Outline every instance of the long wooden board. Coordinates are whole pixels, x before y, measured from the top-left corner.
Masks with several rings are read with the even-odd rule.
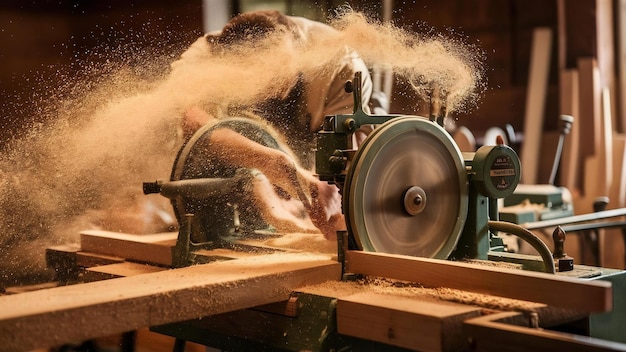
[[[463,322],[468,319],[481,316],[481,308],[445,302],[426,302],[406,297],[394,297],[390,300],[388,295],[365,292],[352,295],[337,300],[337,329],[340,334],[371,340],[395,346],[423,351],[458,351],[466,348],[466,341],[458,332],[462,330]]]
[[[609,282],[599,281],[588,281],[542,273],[476,265],[441,260],[349,250],[346,256],[346,270],[351,273],[390,278],[415,282],[432,287],[446,287],[504,297],[548,304],[548,305],[576,310],[582,312],[603,312],[612,310],[612,286]]]
[[[170,266],[172,263],[172,252],[175,245],[178,234],[174,232],[143,235],[121,233],[106,231],[91,230],[81,232],[80,237],[82,251],[90,252],[107,255],[111,255],[137,261]]]
[[[302,286],[340,279],[341,273],[340,264],[323,255],[282,253],[194,266],[128,277],[62,287],[0,297],[0,351],[23,351],[120,333],[144,327],[169,323],[287,300],[291,292]]]

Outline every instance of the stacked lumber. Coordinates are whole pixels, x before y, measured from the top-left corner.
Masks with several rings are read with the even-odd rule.
[[[595,202],[603,197],[608,197],[607,209],[626,208],[626,120],[619,117],[618,111],[626,117],[626,105],[620,106],[622,99],[616,99],[618,86],[626,84],[625,63],[614,59],[616,52],[626,50],[623,42],[617,48],[614,43],[615,32],[614,19],[619,21],[617,28],[626,22],[622,15],[615,16],[613,2],[608,0],[596,0],[588,2],[580,2],[569,0],[558,0],[558,21],[560,113],[573,116],[575,121],[564,146],[559,172],[560,178],[559,184],[572,192],[575,214],[593,213]],[[594,265],[618,268],[626,267],[621,229],[599,230],[597,235],[600,252]],[[616,75],[616,66],[620,67],[621,78]],[[581,241],[581,247],[590,245]]]

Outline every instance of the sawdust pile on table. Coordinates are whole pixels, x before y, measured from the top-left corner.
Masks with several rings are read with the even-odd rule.
[[[287,233],[285,234],[279,234],[262,239],[254,239],[239,241],[245,244],[272,247],[298,251],[316,253],[337,254],[337,242],[328,240],[318,233]]]
[[[301,292],[333,296],[338,298],[358,293],[368,292],[387,295],[391,299],[395,296],[417,299],[421,301],[458,303],[475,306],[487,309],[507,311],[532,312],[544,308],[545,304],[500,297],[441,287],[437,288],[424,287],[418,283],[374,277],[367,277],[352,281],[329,281],[323,284],[310,286],[302,288]]]

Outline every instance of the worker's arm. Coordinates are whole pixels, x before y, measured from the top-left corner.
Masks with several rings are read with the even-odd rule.
[[[196,106],[190,108],[183,113],[183,117],[180,126],[181,127],[184,139],[187,139],[193,135],[198,129],[207,124],[217,121],[215,117],[207,113],[207,112]]]
[[[259,170],[274,184],[282,188],[296,198],[301,198],[303,192],[308,199],[300,199],[308,206],[307,210],[312,221],[328,238],[333,237],[336,231],[345,227],[341,213],[341,199],[337,187],[321,181],[309,171],[301,167],[287,154],[277,149],[264,146],[253,141],[232,130],[225,128],[218,128],[211,133],[206,146],[210,156],[224,164],[236,168],[249,168]]]

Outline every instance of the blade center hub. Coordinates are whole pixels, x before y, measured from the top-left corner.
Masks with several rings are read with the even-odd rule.
[[[404,208],[407,213],[412,216],[416,215],[422,212],[426,206],[427,200],[426,193],[421,187],[417,186],[412,186],[405,191],[403,199]]]

